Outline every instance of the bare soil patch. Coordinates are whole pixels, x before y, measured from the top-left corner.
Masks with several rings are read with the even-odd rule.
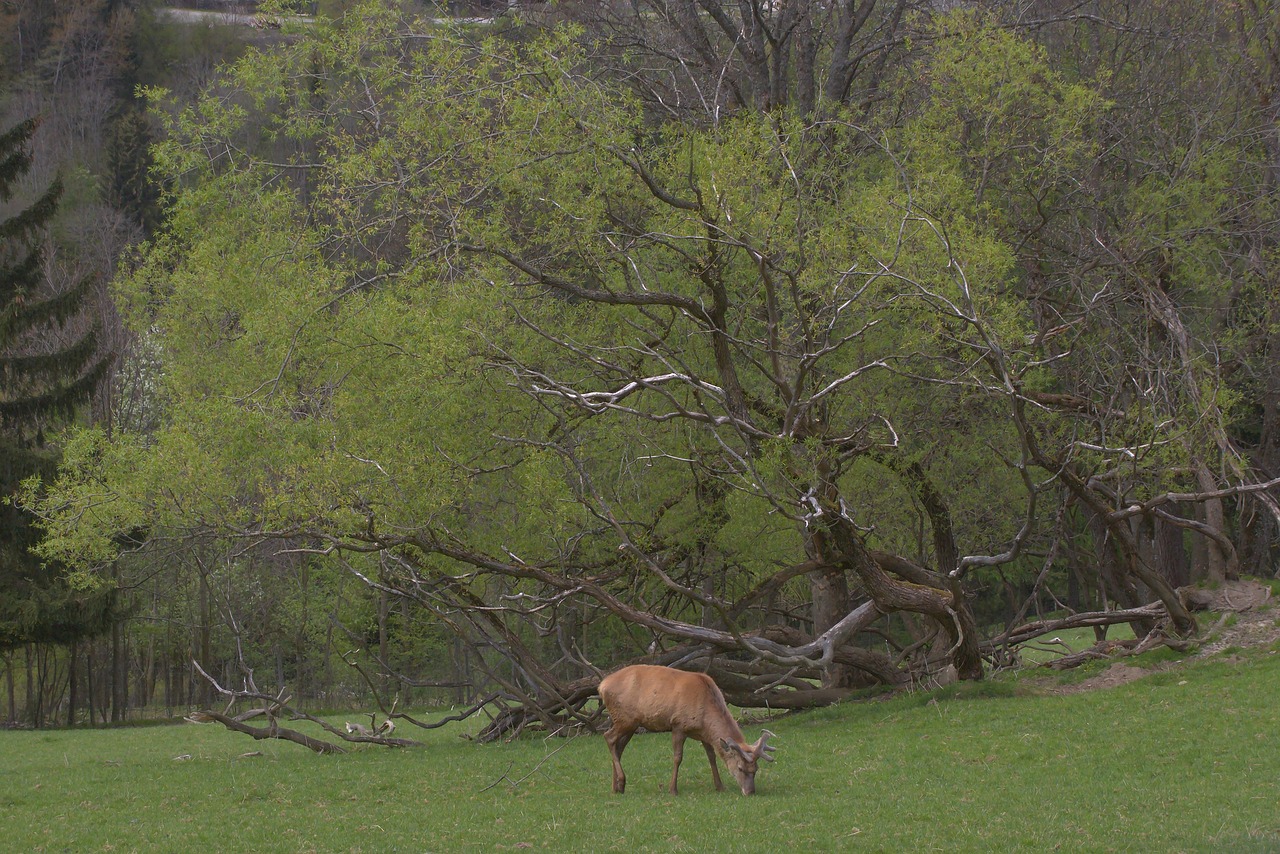
[[[1271,588],[1257,581],[1245,579],[1225,582],[1213,589],[1189,588],[1180,588],[1178,592],[1191,610],[1206,610],[1218,612],[1232,612],[1239,613],[1256,609],[1267,602],[1272,595]]]
[[[1267,646],[1280,640],[1280,614],[1268,606],[1272,593],[1269,586],[1251,580],[1228,581],[1213,589],[1184,588],[1179,590],[1189,607],[1198,612],[1202,636],[1213,638],[1199,646],[1186,660],[1198,660],[1218,654],[1227,649]],[[1144,668],[1117,660],[1099,674],[1077,683],[1062,685],[1048,678],[1030,680],[1032,685],[1047,694],[1064,695],[1119,686],[1149,675],[1178,667],[1180,662],[1163,663]]]

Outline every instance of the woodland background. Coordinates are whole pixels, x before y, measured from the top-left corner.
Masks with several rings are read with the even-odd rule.
[[[4,131],[37,117],[2,213],[18,218],[59,186],[57,209],[30,234],[4,236],[2,374],[5,517],[0,561],[1,717],[33,727],[176,714],[239,693],[320,708],[454,703],[487,708],[508,726],[579,718],[601,672],[637,659],[710,670],[735,704],[789,708],[826,704],[870,686],[978,678],[1017,661],[1016,643],[1070,626],[1132,625],[1134,646],[1184,643],[1198,632],[1189,585],[1275,575],[1280,535],[1280,222],[1280,14],[1263,3],[686,0],[481,6],[337,2],[245,9],[254,25],[181,17],[144,0],[8,0],[0,5]],[[20,283],[15,258],[39,257],[38,287]],[[32,307],[60,298],[78,308],[40,319]],[[74,405],[36,405],[57,391],[76,392]]]

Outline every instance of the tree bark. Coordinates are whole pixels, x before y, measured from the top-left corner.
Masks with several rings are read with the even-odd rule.
[[[212,662],[211,633],[212,620],[207,569],[200,563],[198,591],[198,612],[199,625],[197,641],[199,646],[199,661]],[[211,703],[213,699],[212,688],[206,683],[200,683],[201,685],[197,695],[201,703]]]
[[[70,729],[76,725],[76,711],[79,701],[78,659],[79,655],[79,644],[73,640],[68,645],[69,672],[67,725]]]
[[[867,592],[883,612],[902,610],[930,615],[941,624],[952,642],[949,653],[961,679],[982,679],[983,671],[976,633],[964,627],[973,625],[972,615],[961,617],[969,609],[963,598],[951,590],[944,590],[908,581],[894,581],[875,561],[863,542],[861,536],[836,505],[823,503],[821,521],[830,534],[839,553],[861,580]]]
[[[26,687],[24,717],[34,724],[39,698],[36,690],[34,652],[34,644],[28,642],[25,646],[25,665]]]
[[[815,637],[828,630],[848,614],[850,609],[849,590],[846,575],[842,567],[829,567],[810,574],[810,591]],[[844,665],[834,662],[823,675],[823,688],[837,689],[848,687],[853,674]]]
[[[1212,538],[1206,536],[1205,543],[1206,558],[1205,575],[1209,580],[1219,582],[1239,578],[1234,559],[1230,561],[1220,544]],[[1214,531],[1225,532],[1227,528],[1222,500],[1218,498],[1210,498],[1201,504],[1204,524]],[[1213,492],[1218,488],[1218,484],[1203,462],[1196,465],[1196,475],[1198,487],[1205,492]]]
[[[1060,478],[1089,514],[1089,523],[1095,538],[1095,548],[1099,548],[1099,560],[1113,572],[1113,587],[1127,598],[1121,602],[1127,609],[1139,606],[1135,582],[1140,581],[1164,604],[1177,634],[1184,637],[1194,634],[1197,629],[1196,621],[1169,584],[1142,559],[1126,518],[1112,518],[1106,504],[1069,468],[1061,467]],[[1153,627],[1149,621],[1141,620],[1135,624],[1135,636],[1147,636]]]
[[[191,715],[190,720],[197,723],[217,722],[234,731],[249,735],[256,740],[277,739],[291,741],[321,754],[346,753],[344,749],[333,743],[314,738],[298,731],[282,727],[272,718],[267,726],[255,727],[236,719],[211,710],[202,710]]]
[[[1158,515],[1153,521],[1153,553],[1156,566],[1169,585],[1176,589],[1191,583],[1191,570],[1183,540],[1183,533],[1182,529]],[[1171,512],[1178,513],[1176,505],[1171,508]]]
[[[11,723],[17,723],[16,695],[14,671],[14,650],[9,650],[4,653],[4,657],[6,669],[6,682],[8,693],[8,714],[7,721]]]

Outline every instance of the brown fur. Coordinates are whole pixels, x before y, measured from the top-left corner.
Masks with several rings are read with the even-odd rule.
[[[717,752],[736,778],[744,794],[754,793],[754,778],[759,759],[770,759],[766,732],[756,744],[748,744],[728,708],[721,691],[709,676],[660,666],[632,665],[611,674],[600,683],[599,693],[613,723],[605,737],[613,762],[613,790],[621,794],[625,789],[625,776],[621,764],[621,755],[632,735],[640,727],[653,732],[672,732],[674,764],[669,791],[675,794],[685,738],[692,738],[702,743],[707,754],[717,791],[723,789],[716,761]]]

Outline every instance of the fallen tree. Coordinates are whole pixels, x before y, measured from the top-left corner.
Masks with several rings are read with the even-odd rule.
[[[245,689],[231,689],[223,687],[196,660],[192,665],[228,703],[221,713],[210,709],[198,710],[185,717],[192,723],[219,723],[231,730],[250,736],[256,740],[277,739],[293,742],[319,753],[344,753],[344,749],[337,744],[282,725],[281,721],[306,721],[316,725],[326,733],[345,742],[376,744],[391,747],[421,747],[421,743],[408,739],[390,736],[395,727],[380,726],[373,728],[349,726],[341,728],[292,706],[290,697],[283,687],[275,696],[259,691],[253,681],[252,671],[245,670]],[[230,714],[235,704],[248,702],[260,705],[235,715]],[[248,722],[263,717],[267,723],[257,727]]]

